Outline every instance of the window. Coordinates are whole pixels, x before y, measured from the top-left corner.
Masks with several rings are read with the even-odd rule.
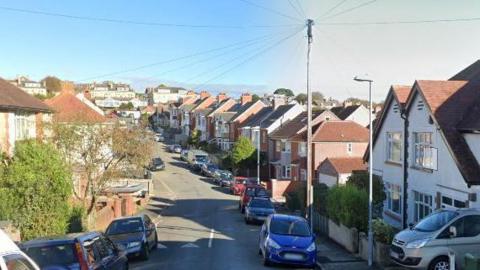
[[[400,215],[402,211],[402,194],[400,185],[392,184],[386,182],[385,186],[386,190],[386,208],[392,212],[393,212]]]
[[[300,180],[302,181],[306,181],[307,177],[307,171],[304,169],[300,169]]]
[[[289,165],[285,166],[282,166],[282,178],[290,178],[291,176],[291,166]]]
[[[450,197],[444,196],[442,194],[441,201],[441,207],[444,208],[448,209],[449,208],[466,208],[466,202],[464,201],[454,199]]]
[[[401,151],[402,145],[402,136],[400,132],[390,133],[391,132],[387,133],[387,142],[386,147],[387,145],[387,151],[386,156],[388,161],[395,162],[401,162],[402,160],[402,149]]]
[[[281,144],[281,151],[283,152],[290,153],[291,151],[291,143],[289,142],[280,142]]]
[[[35,270],[34,266],[29,262],[26,258],[19,254],[10,254],[12,255],[7,255],[3,257],[7,270]]]
[[[307,153],[306,144],[305,142],[301,142],[300,144],[299,142],[298,149],[298,155],[301,157],[306,157],[306,151]]]
[[[456,229],[457,233],[457,237],[474,237],[480,234],[480,215],[469,215],[471,216],[466,216],[459,219],[452,224]]]
[[[277,141],[275,142],[276,148],[276,152],[280,152],[282,148],[281,143],[282,145],[281,141]]]
[[[414,166],[418,167],[430,169],[436,169],[436,149],[432,147],[432,133],[426,132],[421,132],[419,133],[414,133],[414,158]]]
[[[351,154],[353,150],[353,146],[352,143],[348,143],[347,146],[347,153]]]
[[[414,198],[415,202],[414,211],[414,217],[415,223],[431,213],[432,211],[432,196],[430,195],[414,191]]]
[[[35,124],[34,115],[20,114],[16,114],[15,117],[16,136],[16,140],[22,140],[32,138],[36,137],[35,136]]]

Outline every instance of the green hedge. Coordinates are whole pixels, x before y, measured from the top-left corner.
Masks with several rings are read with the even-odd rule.
[[[364,191],[352,185],[348,185],[346,186],[336,186],[331,188],[328,192],[326,201],[327,211],[329,218],[338,223],[341,223],[350,228],[354,227],[362,231],[367,231],[368,221],[368,194]]]
[[[306,187],[303,185],[298,185],[296,189],[286,194],[286,205],[289,210],[294,211],[300,211],[302,214],[305,213],[306,199]]]

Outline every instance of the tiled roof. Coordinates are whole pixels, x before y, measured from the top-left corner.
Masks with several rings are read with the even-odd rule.
[[[307,112],[303,112],[293,119],[285,123],[270,134],[270,137],[276,139],[287,139],[294,136],[304,128],[307,124]],[[312,113],[312,118],[314,119],[320,115],[324,111],[316,111]]]
[[[19,109],[37,112],[46,112],[51,110],[47,105],[40,100],[32,96],[5,80],[0,78],[0,108],[5,109]]]
[[[286,105],[282,105],[277,107],[273,112],[273,113],[268,116],[262,123],[261,127],[263,128],[267,128],[291,109],[292,108],[296,105],[294,104],[290,104]]]
[[[214,109],[210,107],[209,108],[199,109],[196,110],[196,113],[204,115],[207,115]]]
[[[313,131],[312,141],[317,142],[368,142],[369,138],[369,134],[368,129],[352,121],[323,121],[320,125],[314,133]]]
[[[213,110],[208,114],[210,116],[218,112],[224,111],[233,107],[237,104],[235,100],[230,98],[227,98],[219,103],[215,103],[213,106]],[[229,105],[227,104],[231,104],[233,103],[230,108],[226,107]]]
[[[335,170],[338,174],[349,173],[353,171],[366,170],[366,165],[361,157],[348,157],[344,158],[328,158],[324,161],[321,163],[330,163]]]
[[[218,113],[214,116],[218,117],[222,117],[224,121],[230,121],[236,114],[236,112],[221,112],[223,113]]]
[[[354,111],[358,109],[361,105],[349,105],[351,106],[342,107],[344,106],[334,107],[330,109],[334,114],[335,114],[342,120],[344,120],[350,116]]]
[[[402,106],[404,106],[406,104],[407,100],[412,88],[411,86],[401,85],[393,85],[392,88],[392,90],[396,98],[400,104]]]
[[[243,127],[258,127],[263,120],[264,122],[266,118],[272,113],[273,109],[272,107],[264,107],[266,108],[262,108],[261,110],[251,117],[240,126]]]
[[[97,112],[81,101],[76,97],[72,94],[67,92],[63,92],[58,95],[52,98],[45,101],[55,112],[54,118],[58,121],[66,123],[72,122],[95,123],[102,123],[107,121],[106,117]]]
[[[241,115],[242,114],[255,104],[255,102],[249,102],[243,105],[240,104],[240,106],[236,112],[236,115],[232,118],[234,119]]]
[[[183,105],[179,107],[185,112],[189,112],[194,109],[197,105],[198,104],[183,104]]]

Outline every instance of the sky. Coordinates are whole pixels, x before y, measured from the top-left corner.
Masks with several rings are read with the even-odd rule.
[[[162,83],[216,92],[223,90],[233,95],[245,91],[260,94],[282,87],[291,88],[297,93],[306,92],[306,63],[307,45],[305,18],[315,19],[311,57],[311,88],[340,100],[350,97],[369,98],[367,85],[352,81],[354,75],[367,76],[373,80],[373,98],[377,101],[383,100],[391,84],[413,84],[415,79],[446,79],[480,58],[480,0],[474,0],[160,0],[131,1],[127,0],[78,1],[32,0],[0,0],[0,77],[13,78],[18,75],[26,75],[34,79],[40,79],[47,75],[53,75],[62,79],[83,82],[110,80],[131,83],[137,91]],[[358,23],[476,18],[472,21],[363,25]]]

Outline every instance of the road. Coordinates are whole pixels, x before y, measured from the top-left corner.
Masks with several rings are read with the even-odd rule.
[[[163,171],[154,173],[153,179],[157,196],[152,199],[152,205],[146,211],[152,215],[157,223],[157,228],[159,248],[151,253],[149,261],[132,261],[130,269],[139,270],[153,269],[178,270],[226,270],[248,270],[267,269],[262,264],[261,258],[258,254],[258,242],[259,225],[246,225],[238,209],[238,197],[227,194],[225,190],[214,185],[207,179],[192,173],[187,169],[186,164],[179,159],[177,154],[166,153],[163,149],[158,149],[159,154],[165,162],[167,168]]]

